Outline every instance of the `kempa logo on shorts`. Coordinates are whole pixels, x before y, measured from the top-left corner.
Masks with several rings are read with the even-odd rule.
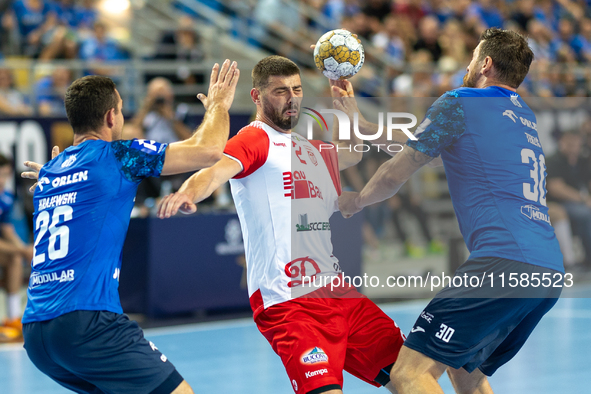
[[[313,364],[321,362],[328,362],[328,357],[324,351],[320,348],[316,346],[313,350],[308,353],[304,355],[301,359],[302,363],[307,364]]]
[[[330,222],[318,222],[308,223],[308,216],[309,215],[305,214],[299,216],[299,224],[296,224],[296,228],[297,232],[304,231],[330,231]]]
[[[74,270],[62,270],[60,273],[54,272],[43,274],[38,273],[40,272],[33,272],[30,277],[29,289],[33,289],[44,284],[52,282],[69,282],[74,280]]]
[[[325,375],[323,374],[328,374],[328,370],[325,368],[326,369],[322,369],[310,372],[306,372],[305,374],[306,378],[308,378],[320,375],[321,376]]]

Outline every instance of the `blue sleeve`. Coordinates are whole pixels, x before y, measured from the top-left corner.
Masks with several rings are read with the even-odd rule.
[[[425,118],[418,128],[415,135],[419,140],[408,140],[406,144],[410,147],[427,155],[433,157],[438,157],[444,149],[455,143],[464,132],[466,128],[465,119],[465,115],[458,92],[450,91],[441,96],[428,110]]]
[[[13,199],[7,195],[6,194],[3,198],[4,202],[0,202],[0,224],[10,224],[12,219],[11,215],[12,213]]]
[[[115,141],[110,143],[116,158],[119,162],[121,166],[121,171],[128,180],[136,183],[148,177],[159,177],[162,171],[165,159],[167,144],[161,144],[155,141],[134,139],[125,141]]]

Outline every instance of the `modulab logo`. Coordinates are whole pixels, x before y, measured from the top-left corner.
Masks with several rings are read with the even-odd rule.
[[[323,132],[328,131],[328,126],[326,121],[322,114],[330,114],[336,116],[338,122],[339,136],[339,141],[346,141],[351,140],[351,122],[347,114],[339,110],[333,109],[322,109],[318,111],[308,107],[302,107],[314,113],[303,112],[310,117],[307,126],[307,139],[313,139],[313,124],[312,120],[315,120]],[[385,114],[386,122],[386,136],[388,141],[392,141],[393,137],[393,130],[401,130],[406,136],[412,140],[418,140],[409,129],[413,127],[417,124],[417,120],[416,116],[410,113],[398,112],[389,112]],[[353,131],[356,137],[365,141],[373,141],[378,139],[383,135],[384,129],[384,112],[378,112],[378,130],[372,135],[364,135],[359,132],[359,114],[354,112],[353,125]],[[404,145],[394,143],[392,144],[357,144],[350,147],[336,147],[337,150],[353,150],[357,152],[368,152],[372,146],[376,147],[378,151],[382,150],[386,150],[392,153],[403,151]],[[336,149],[332,144],[321,144],[318,150]],[[394,119],[407,119],[411,122],[403,123],[394,123]]]
[[[301,359],[302,363],[307,364],[313,364],[323,362],[328,362],[328,357],[324,351],[320,348],[316,347],[313,349],[308,353],[304,355]]]
[[[521,213],[525,216],[531,220],[543,221],[551,225],[550,219],[549,216],[541,212],[536,206],[532,205],[521,206]]]

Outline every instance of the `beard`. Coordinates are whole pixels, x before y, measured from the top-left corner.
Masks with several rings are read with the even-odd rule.
[[[466,74],[463,79],[463,82],[462,87],[473,88],[476,86],[476,83],[478,79],[476,75],[473,73],[466,73]]]
[[[280,110],[278,110],[268,103],[263,100],[263,110],[264,114],[272,123],[278,127],[283,130],[290,130],[298,124],[300,116],[299,106],[292,104]],[[289,110],[293,110],[297,111],[297,116],[286,116],[282,114]]]

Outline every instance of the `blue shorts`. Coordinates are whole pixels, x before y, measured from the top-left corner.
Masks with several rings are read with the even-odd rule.
[[[106,393],[169,394],[179,386],[183,379],[170,362],[153,344],[145,339],[139,326],[125,315],[102,311],[75,311],[47,321],[28,323],[23,325],[24,346],[30,359],[37,368],[62,386],[79,393]]]
[[[555,278],[563,274],[546,268],[501,258],[478,258],[469,260],[456,271],[455,275],[473,274],[482,277],[482,273],[493,273],[496,277],[492,288],[490,281],[486,281],[483,286],[476,289],[466,288],[459,289],[449,286],[440,291],[422,312],[412,329],[404,345],[427,356],[432,359],[454,368],[463,368],[470,373],[478,367],[486,376],[492,376],[497,369],[515,356],[541,319],[555,304],[561,292],[561,287],[511,288],[507,281],[509,273],[526,274],[530,276],[534,273],[539,277],[544,274],[551,275]],[[505,273],[505,281],[502,289],[498,274]],[[562,281],[553,279],[550,283],[562,285]]]

